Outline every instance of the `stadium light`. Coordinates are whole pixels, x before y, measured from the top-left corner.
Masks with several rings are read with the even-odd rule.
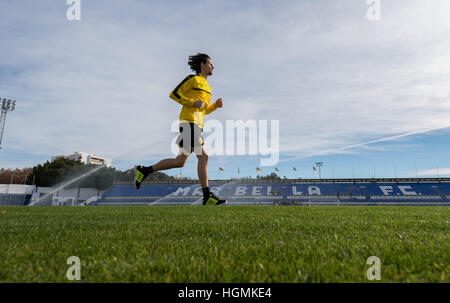
[[[15,110],[16,100],[6,99],[2,99],[0,98],[2,104],[1,107],[0,127],[0,150],[1,148],[1,144],[3,133],[4,128],[6,119],[6,115],[8,111],[13,111]]]
[[[321,180],[321,167],[323,164],[323,162],[315,162],[315,164],[319,169],[319,177]]]

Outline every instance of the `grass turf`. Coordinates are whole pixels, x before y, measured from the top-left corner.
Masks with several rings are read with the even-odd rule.
[[[449,282],[450,243],[449,238],[450,209],[446,207],[364,207],[280,207],[236,206],[232,207],[176,206],[153,207],[2,207],[0,215],[0,282],[67,282],[66,272],[70,266],[66,263],[68,256],[78,256],[81,261],[81,282],[367,282],[366,273],[370,266],[366,264],[367,257],[376,256],[381,259],[381,282]]]

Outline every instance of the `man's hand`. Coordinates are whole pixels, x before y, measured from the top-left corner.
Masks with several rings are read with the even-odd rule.
[[[198,100],[200,101],[195,101],[194,103],[194,107],[198,108],[202,110],[205,108],[206,104],[204,101]]]
[[[222,98],[220,98],[216,100],[215,105],[216,108],[222,108],[223,105]]]

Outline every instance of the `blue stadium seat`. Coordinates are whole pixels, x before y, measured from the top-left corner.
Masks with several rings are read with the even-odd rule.
[[[446,205],[450,200],[450,183],[380,182],[315,183],[297,182],[248,182],[230,181],[231,182],[211,183],[210,188],[220,196],[225,198],[232,204],[250,204],[269,205],[278,204],[282,201],[303,204],[317,203],[326,204],[341,204],[345,205],[364,204],[370,205],[377,204],[396,204],[403,205],[410,204],[414,205],[441,204]],[[143,184],[139,191],[135,189],[134,184],[116,184],[106,191],[101,199],[94,204],[98,205],[189,205],[201,203],[202,193],[199,183],[183,184]]]
[[[23,206],[28,204],[30,200],[31,196],[32,195],[20,194],[12,194],[0,193],[0,206]]]

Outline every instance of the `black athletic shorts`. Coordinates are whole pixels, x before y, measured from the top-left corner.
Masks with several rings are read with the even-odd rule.
[[[192,153],[194,152],[194,148],[201,147],[203,146],[204,142],[202,135],[203,130],[195,123],[180,123],[180,128],[179,126],[180,134],[176,140],[176,144],[181,148]]]

